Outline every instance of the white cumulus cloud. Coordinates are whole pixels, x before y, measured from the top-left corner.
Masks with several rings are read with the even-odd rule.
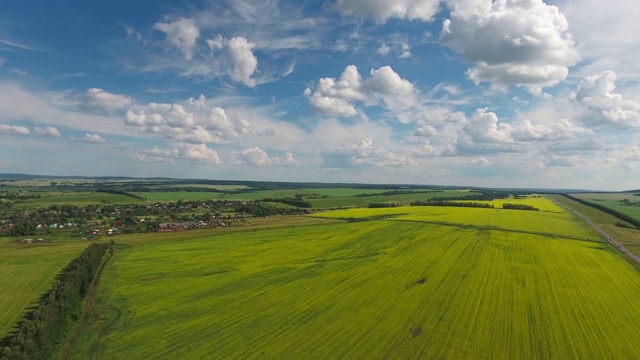
[[[214,59],[220,62],[219,66],[233,81],[240,82],[249,87],[256,87],[256,79],[253,77],[258,70],[258,60],[252,51],[256,45],[243,37],[234,37],[230,39],[225,39],[221,34],[214,38],[206,41],[211,51],[214,53]],[[217,52],[222,54],[220,59],[215,58]]]
[[[37,125],[34,129],[36,134],[39,136],[52,137],[60,137],[61,135],[58,129],[54,127],[49,126],[45,127],[37,127]]]
[[[407,43],[402,43],[400,49],[401,47],[401,52],[398,56],[398,58],[405,59],[409,58],[413,55],[412,54],[410,50],[410,45]]]
[[[541,0],[465,0],[463,1],[448,1],[451,11],[451,18],[444,21],[440,40],[443,44],[461,53],[463,61],[475,64],[466,74],[475,83],[488,82],[498,87],[506,87],[510,85],[522,86],[535,93],[539,93],[543,87],[552,86],[565,79],[571,66],[575,65],[580,58],[569,30],[569,25],[565,17],[556,6],[546,4]]]
[[[561,119],[550,124],[535,124],[529,119],[525,119],[516,126],[512,128],[511,135],[514,140],[521,141],[552,141],[575,137],[576,135],[587,134],[592,134],[590,130],[577,125],[566,119]]]
[[[355,65],[350,65],[345,68],[339,79],[331,78],[321,78],[315,90],[308,88],[303,91],[314,111],[329,115],[349,117],[359,114],[355,107],[355,102],[359,101],[368,104],[372,104],[382,100],[387,107],[396,107],[404,105],[408,105],[412,102],[415,91],[413,84],[402,78],[389,66],[385,66],[371,70],[369,78],[363,81],[362,77]]]
[[[190,60],[193,58],[197,40],[200,35],[200,30],[193,19],[181,18],[170,22],[158,22],[154,24],[154,29],[158,30],[166,34],[166,41],[181,51],[183,56],[186,60]]]
[[[97,134],[87,133],[86,133],[84,137],[79,140],[81,141],[91,143],[102,144],[106,144],[108,141],[104,138]]]
[[[578,85],[577,90],[574,96],[575,101],[580,105],[583,111],[578,117],[586,126],[611,126],[625,128],[640,127],[640,102],[636,101],[623,99],[622,95],[614,92],[616,88],[616,74],[611,71],[606,71],[599,75],[595,75],[584,78]]]
[[[415,158],[428,158],[437,156],[441,154],[441,151],[440,151],[433,146],[430,141],[425,139],[424,142],[420,147],[412,149],[412,156]]]
[[[331,149],[322,153],[323,166],[329,168],[348,168],[371,167],[377,168],[388,167],[399,167],[414,164],[414,161],[407,157],[397,155],[387,149],[375,147],[371,138],[364,138],[357,144],[344,145],[336,149]]]
[[[414,135],[421,137],[431,137],[437,135],[437,130],[432,126],[427,124],[418,128],[414,131]]]
[[[84,94],[80,96],[80,101],[79,108],[85,111],[99,113],[106,115],[108,115],[133,103],[133,100],[129,97],[123,95],[113,94],[98,88],[90,88]]]
[[[221,161],[216,151],[209,148],[204,144],[192,144],[179,142],[166,149],[161,149],[156,147],[133,154],[133,159],[140,161],[152,161],[169,162],[173,163],[177,160],[192,160],[215,164],[221,164]]]
[[[213,104],[202,95],[198,99],[191,98],[179,103],[150,103],[146,105],[133,107],[126,111],[125,124],[138,129],[142,133],[155,134],[170,139],[193,143],[227,143],[232,139],[238,138],[250,132],[250,123],[242,118],[231,118],[224,109]]]
[[[29,135],[30,133],[29,129],[25,127],[13,125],[0,124],[0,134],[11,135]]]
[[[487,166],[491,164],[491,161],[483,157],[479,157],[481,158],[474,159],[469,162],[469,165],[480,166]]]
[[[464,127],[463,132],[468,138],[477,143],[494,142],[511,142],[512,140],[510,135],[511,127],[509,124],[502,123],[498,124],[499,120],[497,115],[486,108],[477,109],[472,116],[469,123]]]
[[[265,150],[258,147],[253,147],[251,148],[247,148],[234,154],[233,163],[240,165],[259,166],[266,166],[270,165],[279,166],[296,166],[299,164],[291,152],[287,152],[281,157],[270,157]]]
[[[389,54],[389,53],[391,49],[386,43],[382,43],[378,49],[377,48],[377,53],[384,56],[385,55]]]

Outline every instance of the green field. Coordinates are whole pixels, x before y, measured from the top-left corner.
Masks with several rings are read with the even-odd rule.
[[[581,193],[579,194],[570,194],[573,196],[580,199],[607,207],[632,217],[639,221],[640,221],[640,196],[635,196],[629,193]],[[639,205],[632,206],[621,203],[620,201],[625,199],[632,203],[638,203]]]
[[[27,307],[35,303],[40,296],[50,289],[51,285],[59,271],[63,268],[88,245],[86,241],[79,241],[32,244],[19,244],[8,238],[0,238],[0,288],[0,338],[7,334],[22,315]]]
[[[33,208],[44,207],[52,205],[76,205],[81,206],[91,204],[102,204],[105,202],[117,204],[139,203],[144,201],[129,196],[96,192],[40,192],[41,199],[31,199],[26,202],[16,203],[15,206],[22,208]],[[36,192],[31,193],[36,195]]]
[[[588,218],[608,234],[626,247],[630,251],[639,256],[640,256],[640,230],[632,229],[616,226],[616,224],[621,221],[614,216],[560,195],[548,195],[548,197],[577,211]]]
[[[373,203],[390,202],[407,204],[413,201],[426,200],[434,197],[455,196],[462,196],[470,194],[467,190],[450,190],[424,193],[419,190],[414,194],[400,194],[396,195],[359,197],[356,195],[367,194],[379,194],[390,190],[372,189],[342,188],[312,188],[310,189],[260,190],[256,191],[224,193],[216,192],[138,192],[134,195],[146,198],[147,202],[199,200],[217,199],[247,201],[262,200],[268,198],[293,198],[299,194],[312,197],[303,199],[310,202],[314,208],[329,208],[363,206]]]
[[[170,358],[311,358],[542,359],[547,358],[568,359],[639,358],[640,318],[640,274],[637,269],[566,212],[537,212],[489,209],[424,207],[420,208],[343,210],[325,214],[349,213],[350,217],[384,215],[383,209],[398,216],[374,221],[317,225],[179,238],[166,236],[154,242],[121,244],[106,271],[96,301],[102,319],[84,333],[71,355],[75,359]]]
[[[425,206],[372,209],[367,208],[340,210],[317,213],[312,216],[335,219],[351,219],[374,218],[385,216],[390,216],[392,221],[412,221],[430,224],[450,225],[457,226],[462,225],[479,229],[497,229],[551,236],[562,236],[575,239],[594,240],[599,238],[590,228],[577,224],[573,215],[569,214],[547,200],[541,199],[545,204],[547,211],[526,211],[494,209]],[[522,203],[532,203],[527,201]]]
[[[193,200],[206,200],[217,199],[224,194],[219,192],[197,191],[193,192],[181,191],[177,191],[175,192],[136,192],[132,194],[142,197],[146,199],[146,202],[176,202],[180,200],[184,201]]]

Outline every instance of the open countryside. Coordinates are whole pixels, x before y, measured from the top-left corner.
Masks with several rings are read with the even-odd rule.
[[[148,0],[4,1],[0,13],[0,360],[258,359],[601,360],[640,360],[640,66],[640,1],[570,0]]]
[[[398,358],[536,358],[588,359],[640,357],[634,347],[640,315],[635,310],[640,304],[640,273],[637,266],[574,215],[542,196],[520,196],[479,202],[494,208],[443,206],[397,206],[378,208],[354,208],[314,212],[308,215],[245,218],[229,227],[178,232],[126,234],[117,235],[114,255],[105,268],[91,306],[100,315],[83,330],[65,355],[67,359],[176,358]],[[359,201],[371,190],[325,192],[328,197]],[[502,209],[506,203],[532,206],[536,211]],[[26,263],[36,261],[42,254],[29,257],[20,252],[13,261]],[[320,193],[317,189],[282,193],[282,197]],[[458,190],[446,194],[455,198],[479,193]],[[47,244],[73,249],[71,239]],[[413,199],[424,199],[427,194],[415,193]],[[44,284],[51,279],[40,275]]]

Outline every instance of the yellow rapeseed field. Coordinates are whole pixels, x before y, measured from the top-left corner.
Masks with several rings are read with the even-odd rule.
[[[371,221],[297,227],[120,246],[105,273],[96,301],[104,318],[82,336],[71,358],[258,358],[281,359],[343,358],[506,359],[640,359],[640,326],[640,272],[585,227],[563,212],[425,207],[342,211],[321,216],[362,218],[394,213],[397,217]]]

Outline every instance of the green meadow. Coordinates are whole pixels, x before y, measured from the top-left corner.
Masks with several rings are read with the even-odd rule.
[[[626,247],[630,251],[639,256],[640,256],[640,231],[633,229],[622,227],[615,225],[621,221],[612,215],[570,199],[560,195],[548,195],[548,197],[575,210],[588,218],[608,234]]]
[[[64,241],[51,243],[25,244],[19,244],[8,238],[0,238],[0,288],[0,338],[4,337],[13,327],[16,321],[20,319],[26,308],[36,303],[40,296],[49,290],[56,276],[71,260],[79,255],[84,249],[88,245],[86,241]]]
[[[210,233],[200,232],[188,236],[162,235],[154,240],[122,241],[104,274],[95,302],[101,318],[83,333],[70,355],[73,359],[174,358],[300,358],[557,359],[623,359],[640,358],[637,340],[640,336],[640,272],[569,213],[545,200],[540,200],[546,209],[540,212],[494,209],[431,207],[339,210],[316,215],[331,219],[350,218],[352,222],[339,222]]]
[[[321,209],[329,208],[365,206],[371,203],[399,203],[407,205],[412,201],[425,200],[435,197],[465,196],[471,193],[467,190],[451,190],[424,192],[430,190],[413,190],[414,193],[387,195],[376,195],[390,191],[382,189],[348,188],[311,188],[307,189],[280,189],[268,190],[217,192],[198,191],[194,192],[181,191],[171,192],[134,192],[135,195],[145,198],[147,202],[163,202],[183,200],[229,200],[250,201],[261,200],[269,198],[294,198],[301,195],[304,200],[310,202],[314,208]],[[364,194],[368,196],[360,196]]]
[[[636,196],[630,193],[583,193],[579,194],[570,194],[573,196],[586,201],[602,205],[632,217],[640,221],[640,196]],[[623,200],[625,200],[635,205],[624,205]]]
[[[37,199],[30,199],[26,202],[16,203],[15,206],[21,208],[30,209],[42,207],[46,207],[52,205],[77,205],[79,206],[91,204],[101,204],[106,202],[116,204],[140,203],[144,201],[129,196],[96,192],[32,192],[32,194],[39,194],[41,197]]]

